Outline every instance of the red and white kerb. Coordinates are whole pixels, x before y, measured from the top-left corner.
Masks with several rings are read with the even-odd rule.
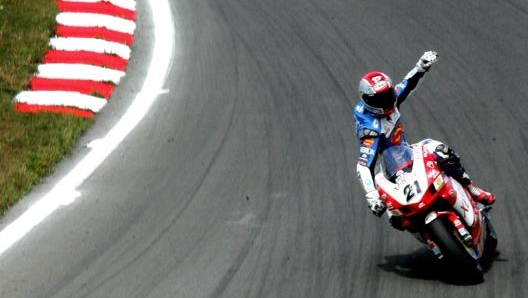
[[[55,29],[56,37],[50,38],[50,49],[43,58],[43,62],[38,67],[37,72],[31,80],[27,90],[21,92],[14,98],[16,109],[21,112],[53,112],[73,114],[82,117],[92,117],[106,105],[115,87],[125,74],[125,69],[130,57],[136,18],[135,0],[57,0],[56,4],[59,12],[56,18],[57,25]]]

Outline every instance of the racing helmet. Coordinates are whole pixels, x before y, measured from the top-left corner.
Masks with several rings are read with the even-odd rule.
[[[358,90],[361,99],[367,111],[377,116],[382,117],[387,116],[394,112],[396,101],[396,94],[390,77],[383,73],[378,71],[373,71],[364,75],[360,81]]]

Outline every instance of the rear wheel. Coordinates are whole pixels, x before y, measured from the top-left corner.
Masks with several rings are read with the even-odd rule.
[[[458,234],[453,226],[442,218],[438,218],[429,224],[431,239],[433,241],[439,246],[443,254],[443,260],[450,268],[455,269],[451,272],[455,273],[458,272],[464,274],[460,277],[474,280],[482,280],[483,276],[483,270],[478,260],[472,256],[463,242],[458,236]]]

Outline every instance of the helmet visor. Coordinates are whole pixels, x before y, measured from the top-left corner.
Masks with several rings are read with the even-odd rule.
[[[395,92],[393,88],[390,88],[385,91],[372,95],[364,94],[362,95],[364,102],[368,104],[370,106],[376,108],[386,109],[390,109],[394,108],[396,100],[396,97]]]

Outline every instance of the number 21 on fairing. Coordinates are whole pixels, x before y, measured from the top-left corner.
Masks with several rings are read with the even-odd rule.
[[[418,180],[415,180],[413,183],[409,184],[408,184],[403,188],[403,192],[406,197],[407,201],[408,202],[417,195],[421,193],[421,189],[419,185]]]

